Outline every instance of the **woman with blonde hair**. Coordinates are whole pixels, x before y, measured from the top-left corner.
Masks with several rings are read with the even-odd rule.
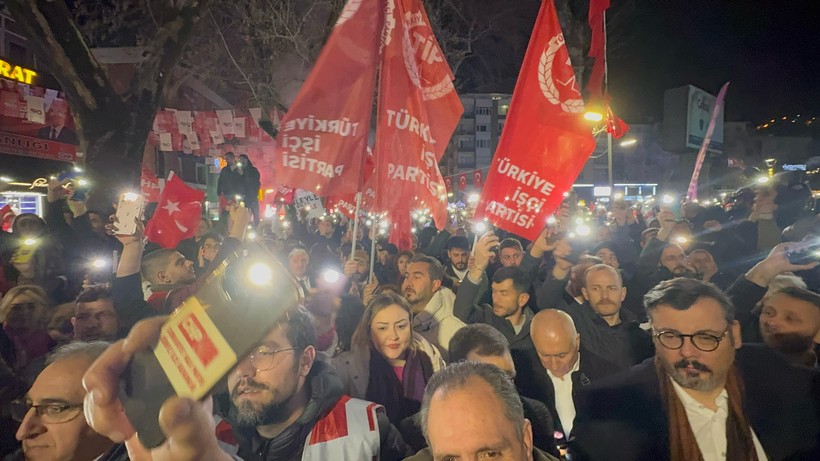
[[[50,317],[47,307],[47,296],[44,290],[38,286],[30,285],[20,285],[9,290],[0,301],[0,320],[5,331],[14,344],[15,363],[9,365],[17,371],[21,370],[35,359],[46,354],[55,344],[45,328]]]
[[[376,296],[368,305],[358,326],[353,335],[351,351],[342,354],[334,359],[333,363],[348,395],[380,404],[385,407],[388,417],[394,425],[398,425],[401,420],[419,411],[425,387],[432,374],[445,365],[439,351],[422,337],[412,330],[412,310],[406,300],[396,293],[388,292]]]

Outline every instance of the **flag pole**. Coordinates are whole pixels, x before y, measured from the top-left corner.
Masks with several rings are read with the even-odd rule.
[[[371,241],[370,264],[369,272],[370,276],[369,278],[369,282],[372,283],[375,277],[374,270],[375,265],[376,243],[376,238],[372,238]],[[375,237],[378,235],[373,235]]]
[[[357,241],[358,225],[362,196],[362,192],[357,192],[356,197],[356,206],[354,216],[353,228],[353,232],[351,242],[351,251],[349,257],[349,261],[353,261]]]

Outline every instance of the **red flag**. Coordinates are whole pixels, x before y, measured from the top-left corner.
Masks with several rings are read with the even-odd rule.
[[[610,0],[590,0],[588,20],[591,30],[591,40],[589,53],[588,55],[594,59],[594,64],[586,88],[592,99],[600,99],[601,96],[606,64],[606,44],[605,21],[605,12],[610,6]]]
[[[204,197],[204,192],[189,187],[177,176],[172,171],[161,194],[157,208],[153,216],[146,226],[145,234],[149,241],[155,242],[164,248],[175,248],[181,240],[192,237],[201,217],[201,202]]]
[[[141,177],[141,192],[144,196],[146,200],[146,203],[158,202],[159,200],[161,191],[159,181],[154,173],[146,168],[142,168]]]
[[[473,175],[474,183],[475,187],[480,189],[482,186],[482,173],[480,170],[476,170]]]
[[[466,190],[467,186],[467,175],[462,173],[459,177],[458,186],[460,191],[462,191]]]
[[[365,160],[364,173],[364,180],[362,201],[360,205],[360,210],[365,211],[369,211],[373,209],[373,205],[375,194],[373,180],[372,180],[375,167],[375,163],[372,155],[368,155]],[[325,205],[328,210],[337,210],[341,213],[352,219],[355,217],[356,201],[356,192],[343,195],[335,195],[328,197]]]
[[[281,122],[281,129],[277,139],[278,147],[277,182],[325,196],[329,194],[344,194],[356,192],[361,187],[363,162],[369,134],[374,84],[379,54],[379,41],[383,23],[382,2],[374,1],[348,0],[316,63],[290,109]]]
[[[451,192],[452,190],[452,178],[450,177],[446,177],[444,180],[445,184],[445,187],[447,192]]]
[[[379,84],[378,121],[376,136],[376,210],[389,211],[395,232],[391,232],[391,240],[401,246],[410,241],[409,226],[395,224],[408,222],[411,208],[427,208],[431,210],[437,226],[442,229],[447,218],[446,191],[438,164],[463,111],[463,107],[452,83],[454,78],[434,35],[421,0],[395,0],[393,9],[387,8],[383,38],[385,44]]]
[[[627,133],[629,129],[629,125],[621,119],[612,111],[611,107],[607,103],[606,126],[606,131],[611,134],[612,134],[613,138],[618,139],[622,137]]]
[[[487,217],[492,224],[530,240],[535,239],[545,224],[547,216],[555,210],[562,200],[562,193],[570,188],[595,146],[590,127],[583,120],[584,107],[552,0],[547,0],[542,3],[513,95],[507,119],[476,210],[476,218]]]
[[[16,215],[9,204],[7,204],[0,209],[0,226],[3,231],[10,231],[12,223]]]
[[[294,200],[295,189],[290,187],[284,186],[279,186],[276,194],[274,198],[274,203],[278,204],[282,203],[288,205],[292,204]]]

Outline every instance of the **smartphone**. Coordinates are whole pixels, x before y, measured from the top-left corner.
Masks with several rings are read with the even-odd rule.
[[[813,262],[820,261],[820,236],[811,234],[806,236],[793,250],[786,253],[791,264],[798,265],[802,265],[809,264]]]
[[[133,235],[136,231],[137,224],[135,219],[142,219],[145,202],[145,197],[141,194],[130,192],[121,195],[118,204],[116,215],[118,221],[117,226],[117,233],[121,235]]]
[[[39,245],[39,240],[35,239],[26,239],[16,251],[13,255],[11,260],[12,264],[27,264],[32,258],[36,250]]]

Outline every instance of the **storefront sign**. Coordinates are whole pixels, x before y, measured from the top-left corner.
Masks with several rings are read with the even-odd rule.
[[[0,59],[0,77],[2,77],[17,81],[26,84],[32,84],[34,78],[38,75],[35,71],[19,66],[10,63]]]

